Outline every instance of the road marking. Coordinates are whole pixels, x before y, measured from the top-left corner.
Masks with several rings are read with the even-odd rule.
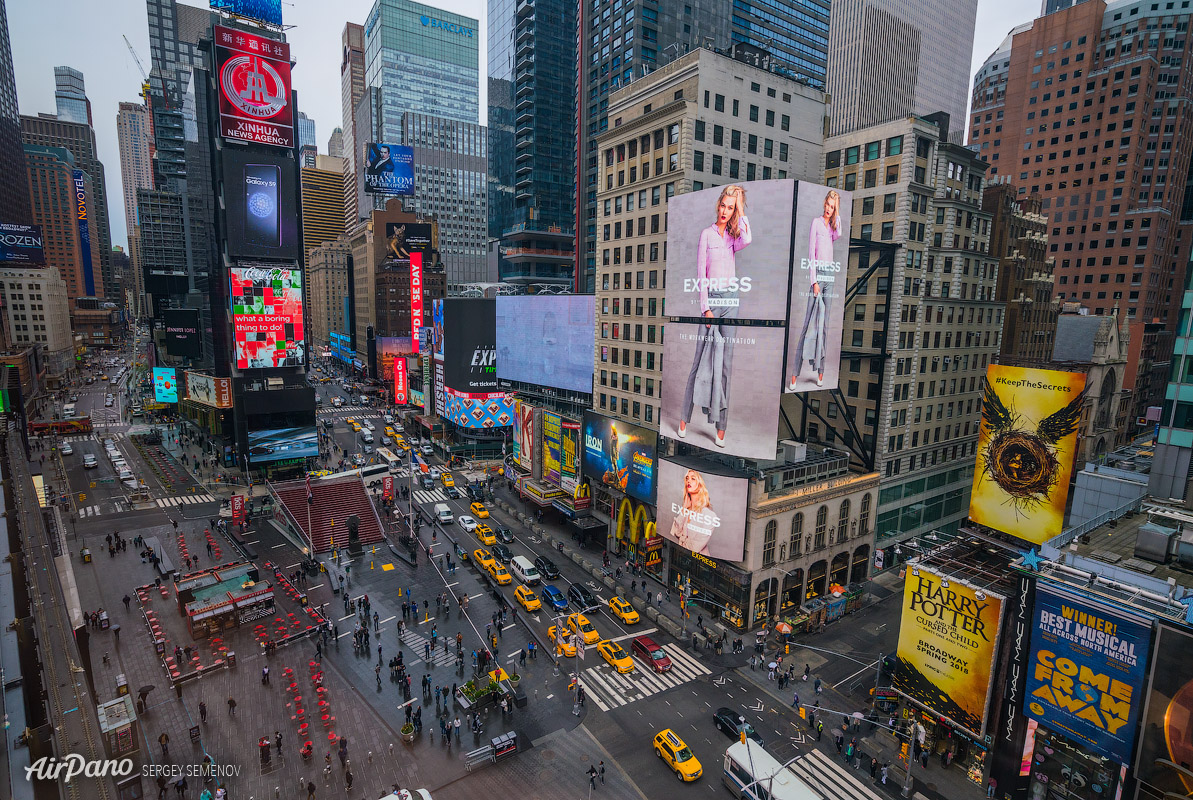
[[[253,545],[258,544],[260,540],[259,539],[256,539],[252,540],[245,540],[245,544],[248,544]]]
[[[608,641],[618,642],[626,639],[635,638],[639,636],[646,636],[657,631],[657,628],[653,627],[644,630],[626,634],[622,636],[612,638]]]
[[[286,570],[291,570],[301,565],[301,562],[298,562],[294,563],[283,568]]]
[[[287,546],[288,543],[284,542],[273,546],[271,549],[278,549],[278,548]]]
[[[321,583],[317,584],[314,586],[307,587],[307,592],[309,592],[322,587],[324,585],[321,581]]]
[[[852,674],[833,685],[833,689],[847,683],[855,677],[867,671],[875,671],[876,669],[877,662],[874,663],[876,664],[864,666]]]
[[[349,614],[347,615],[342,617],[337,621],[344,621],[350,618],[352,618],[358,616],[357,614]]]
[[[381,620],[379,621],[383,624],[388,622],[394,620],[396,615],[392,615],[388,617]]]

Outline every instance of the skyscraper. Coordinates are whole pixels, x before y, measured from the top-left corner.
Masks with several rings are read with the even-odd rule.
[[[87,98],[83,73],[68,66],[55,66],[54,71],[56,89],[55,94],[56,112],[59,119],[89,125],[93,124],[89,99]]]
[[[303,166],[300,173],[302,204],[302,217],[301,221],[304,259],[304,268],[308,265],[312,250],[326,243],[334,241],[344,233],[342,212],[343,180],[343,164],[341,159],[319,155],[311,167]]]
[[[651,0],[596,0],[581,5],[578,61],[580,65],[577,140],[579,159],[576,220],[577,242],[576,290],[593,292],[596,268],[598,166],[596,137],[610,126],[607,114],[610,93],[697,47],[727,49],[735,42],[753,46],[757,66],[820,88],[824,87],[829,41],[829,0],[764,0],[736,0],[731,4],[703,0],[661,5]]]
[[[942,111],[958,122],[964,118],[968,99],[968,80],[976,18],[977,0],[913,2],[909,0],[833,0],[829,36],[827,87],[833,103],[829,135],[838,135],[885,122]],[[953,142],[962,143],[964,132],[958,124],[951,133]]]
[[[341,90],[342,112],[341,140],[344,162],[344,209],[345,229],[350,230],[361,221],[361,208],[358,199],[358,189],[357,166],[361,160],[360,150],[362,145],[355,140],[356,122],[356,111],[365,91],[364,26],[348,22],[342,33]]]
[[[137,239],[137,189],[153,189],[152,147],[153,141],[149,110],[144,104],[121,102],[117,116],[117,131],[121,170],[126,228],[129,246],[130,269],[124,276],[125,290],[132,289],[134,309],[139,315],[143,309],[141,305],[144,292],[144,282]]]
[[[0,222],[32,223],[32,211],[27,189],[26,164],[22,145],[20,120],[5,3],[0,1],[0,185],[6,188],[0,194]]]
[[[572,284],[574,280],[575,144],[576,66],[575,62],[576,4],[567,0],[541,0],[528,8],[514,0],[490,0],[488,10],[489,238],[499,240],[499,278],[511,282]]]
[[[317,147],[317,141],[316,124],[314,120],[309,118],[304,112],[299,112],[297,116],[298,142],[300,147],[304,146]]]
[[[82,189],[87,203],[91,203],[93,183],[89,175],[81,171],[77,159],[67,148],[32,145],[26,145],[24,149],[27,163],[27,187],[35,209],[35,222],[42,228],[46,267],[55,268],[65,282],[67,295],[72,308],[77,297],[103,296],[103,284],[99,269],[98,239],[89,224],[86,237],[76,211],[77,190]],[[30,330],[37,331],[37,320],[30,320]]]
[[[327,154],[336,158],[343,158],[343,137],[342,128],[337,126],[332,132],[327,144]]]

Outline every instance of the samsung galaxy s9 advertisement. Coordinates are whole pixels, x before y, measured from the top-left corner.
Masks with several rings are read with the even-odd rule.
[[[287,259],[299,257],[298,235],[296,169],[294,160],[281,154],[246,153],[233,146],[223,148],[224,197],[229,255],[233,257],[261,257]]]

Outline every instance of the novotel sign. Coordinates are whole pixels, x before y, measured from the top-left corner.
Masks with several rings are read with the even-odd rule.
[[[423,26],[441,29],[471,38],[474,38],[474,30],[470,28],[453,23],[426,16],[421,16],[421,22]]]

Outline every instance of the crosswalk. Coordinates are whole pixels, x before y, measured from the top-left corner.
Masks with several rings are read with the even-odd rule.
[[[352,405],[337,407],[326,405],[317,410],[317,414],[340,414],[345,413],[359,416],[380,418],[382,414],[378,409],[365,406]]]
[[[413,492],[414,499],[421,504],[426,505],[446,502],[447,497],[442,489],[437,488],[432,490],[417,490]]]
[[[95,504],[79,507],[77,513],[80,518],[92,518],[109,514],[118,514],[132,510],[131,506],[125,501],[121,499],[110,500],[111,508],[104,504]],[[158,499],[153,502],[160,508],[171,508],[179,506],[218,502],[218,498],[206,493],[190,495],[184,495]]]
[[[126,503],[120,500],[115,500],[112,502],[113,508],[109,511],[104,511],[102,504],[95,504],[79,508],[77,513],[80,518],[88,518],[100,516],[106,513],[121,513],[130,510]]]
[[[414,657],[422,660],[426,663],[430,663],[436,666],[447,666],[455,664],[454,642],[448,641],[448,649],[444,650],[445,637],[440,637],[436,643],[437,647],[431,649],[431,662],[425,660],[426,646],[430,641],[430,639],[413,630],[407,624],[402,633],[401,642],[414,652]]]
[[[601,661],[598,665],[584,669],[581,675],[581,684],[585,689],[586,694],[601,710],[606,711],[665,691],[709,674],[710,670],[674,642],[663,647],[672,663],[672,669],[665,673],[657,673],[635,656],[635,671],[628,674],[620,674],[601,660],[595,646],[588,648],[589,657]]]
[[[119,441],[126,439],[126,432],[107,432],[101,433],[91,432],[93,433],[81,434],[65,435],[61,437],[63,441],[68,442],[95,441],[100,441],[108,439]]]
[[[155,502],[160,507],[165,508],[183,505],[189,505],[216,502],[218,498],[206,493],[198,493],[198,494],[178,496],[157,499]]]

